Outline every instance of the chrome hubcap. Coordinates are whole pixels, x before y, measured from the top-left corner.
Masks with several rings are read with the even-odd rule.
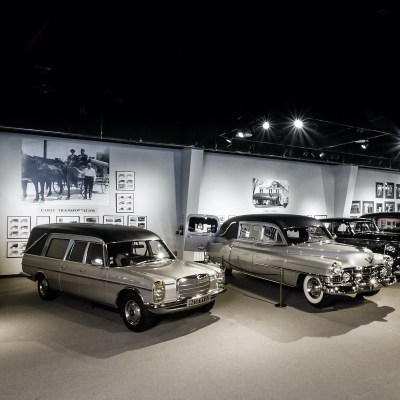
[[[310,296],[314,299],[317,299],[321,294],[322,290],[321,285],[318,279],[314,278],[311,278],[307,283],[307,291]]]
[[[139,323],[141,316],[141,311],[139,306],[134,300],[130,300],[126,302],[125,307],[125,317],[127,321],[130,325],[136,325]]]
[[[48,288],[48,284],[47,280],[42,280],[40,283],[39,287],[41,295],[44,296],[47,294]]]

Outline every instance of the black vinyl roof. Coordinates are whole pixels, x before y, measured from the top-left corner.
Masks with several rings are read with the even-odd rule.
[[[358,217],[354,218],[348,217],[345,217],[341,218],[328,218],[318,219],[322,222],[352,222],[356,221],[363,222],[367,222],[371,220],[373,218],[368,218]]]
[[[79,235],[96,237],[103,240],[106,243],[148,239],[157,240],[161,238],[154,233],[148,230],[142,228],[126,226],[106,224],[74,223],[55,223],[51,224],[45,224],[37,226],[32,229],[30,237],[27,246],[28,247],[35,241],[45,234],[60,233],[68,235]]]
[[[400,219],[400,212],[380,212],[376,213],[372,213],[366,214],[359,216],[362,218],[378,219],[385,218],[391,218]]]
[[[232,223],[240,221],[247,222],[265,222],[272,223],[279,226],[282,230],[286,228],[295,227],[318,226],[323,226],[322,222],[314,218],[309,217],[301,215],[291,214],[248,214],[246,215],[241,215],[233,217],[227,220],[221,225],[220,230],[221,233],[226,231],[226,230]]]

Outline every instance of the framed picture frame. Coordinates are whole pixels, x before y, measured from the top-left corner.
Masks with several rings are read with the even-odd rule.
[[[395,202],[392,202],[391,201],[383,203],[385,204],[385,210],[383,211],[388,212],[394,212],[395,210]]]
[[[390,182],[386,182],[385,185],[385,198],[392,199],[394,198],[394,183]]]
[[[363,205],[362,212],[364,214],[373,213],[374,211],[374,201],[363,201]]]
[[[106,224],[120,225],[124,225],[124,216],[122,215],[104,215],[103,218],[103,223]]]
[[[376,203],[376,212],[383,212],[383,203]]]
[[[99,216],[84,216],[83,219],[84,223],[99,223]]]
[[[397,203],[397,212],[400,212],[400,203]]]
[[[50,216],[37,216],[36,219],[36,225],[38,225],[49,224],[50,222]]]
[[[135,189],[135,172],[133,171],[116,171],[116,190],[121,191],[134,191]]]
[[[7,239],[28,239],[31,229],[31,216],[7,216]]]
[[[396,184],[396,199],[400,199],[400,184]]]
[[[127,225],[129,226],[133,226],[142,228],[147,229],[147,216],[129,215],[127,217]]]
[[[383,198],[383,192],[384,194],[383,186],[383,182],[376,182],[376,192],[375,197],[378,198]]]
[[[80,221],[80,216],[56,216],[56,223],[79,223]]]
[[[130,213],[134,212],[134,193],[129,193],[125,192],[127,193],[117,193],[115,194],[116,198],[116,212],[119,213]]]
[[[360,214],[361,212],[361,201],[352,201],[352,203],[350,213],[353,214]]]
[[[17,241],[10,241],[8,242],[7,243],[7,258],[22,258],[23,254],[24,250],[25,252],[27,242]]]

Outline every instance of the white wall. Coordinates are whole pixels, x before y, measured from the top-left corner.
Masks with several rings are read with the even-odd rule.
[[[252,213],[277,212],[310,215],[329,215],[333,214],[334,184],[334,167],[316,164],[279,160],[273,160],[240,156],[234,156],[207,152],[204,156],[203,174],[201,185],[199,212],[224,216]],[[263,178],[289,181],[289,205],[285,208],[255,208],[252,203],[252,178]]]

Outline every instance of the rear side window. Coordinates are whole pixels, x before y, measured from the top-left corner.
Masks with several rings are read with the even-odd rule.
[[[29,254],[37,255],[41,255],[46,241],[48,237],[48,235],[44,234],[36,243],[27,249],[26,253]]]
[[[71,249],[69,256],[69,261],[77,262],[82,263],[85,252],[87,246],[87,242],[79,241],[75,241],[73,246]]]
[[[257,224],[240,223],[240,238],[254,241],[255,240],[259,240],[260,232],[260,226]]]
[[[47,250],[46,255],[48,257],[59,259],[63,259],[67,249],[69,243],[69,239],[62,239],[54,238],[56,239],[52,239]]]

